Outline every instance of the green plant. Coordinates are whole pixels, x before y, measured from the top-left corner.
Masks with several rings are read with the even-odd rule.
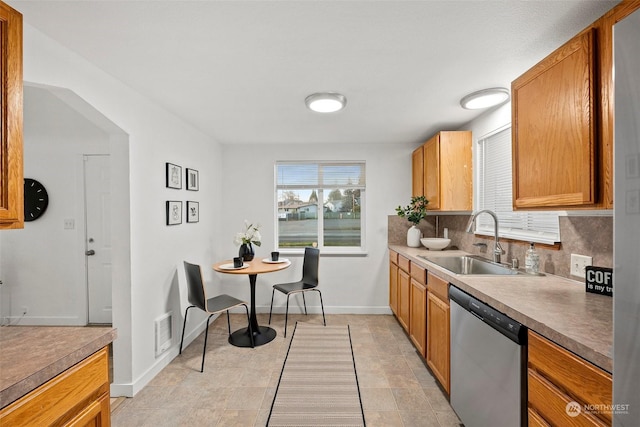
[[[403,208],[399,205],[396,210],[398,216],[405,218],[414,225],[418,225],[419,222],[426,217],[427,213],[427,206],[429,202],[424,196],[415,196],[410,199],[410,204]]]

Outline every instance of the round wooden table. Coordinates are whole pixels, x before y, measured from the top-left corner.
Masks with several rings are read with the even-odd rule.
[[[252,261],[243,263],[247,267],[235,269],[233,268],[221,267],[229,264],[233,265],[233,260],[228,260],[219,262],[213,265],[213,269],[218,272],[228,274],[232,274],[249,275],[249,280],[251,293],[250,308],[250,320],[251,330],[253,331],[254,345],[259,346],[267,343],[273,340],[277,335],[275,330],[267,326],[259,326],[256,318],[255,301],[255,288],[257,276],[259,274],[275,272],[288,268],[291,264],[288,260],[278,263],[264,262],[262,258],[255,257]],[[232,333],[228,340],[230,344],[240,347],[251,347],[251,341],[249,332],[249,328],[242,328]]]

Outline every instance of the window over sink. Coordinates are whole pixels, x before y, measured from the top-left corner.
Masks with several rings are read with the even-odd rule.
[[[476,144],[476,165],[478,189],[475,209],[490,209],[497,214],[499,221],[499,237],[549,244],[560,242],[559,221],[559,213],[555,211],[513,211],[512,182],[512,158],[511,125],[507,125],[492,132],[480,138]],[[494,236],[494,224],[492,218],[487,215],[482,215],[477,218],[475,234]]]
[[[335,161],[317,162],[305,161],[291,162],[280,161],[275,164],[276,238],[278,249],[282,251],[301,249],[307,246],[315,246],[327,253],[365,253],[365,230],[364,223],[366,176],[365,161]]]

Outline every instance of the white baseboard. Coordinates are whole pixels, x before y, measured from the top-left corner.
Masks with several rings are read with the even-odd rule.
[[[87,326],[83,319],[81,319],[76,316],[8,316],[2,319],[3,325],[20,326]]]
[[[325,306],[325,314],[350,314],[373,315],[393,314],[388,306],[333,306],[331,307]],[[304,314],[304,307],[296,305],[290,304],[289,309],[289,314]],[[310,314],[322,314],[321,306],[312,306],[307,303],[307,312]],[[278,314],[285,314],[286,306],[282,306],[278,305],[273,307],[273,313]],[[269,313],[271,307],[267,306],[256,306],[256,313]]]

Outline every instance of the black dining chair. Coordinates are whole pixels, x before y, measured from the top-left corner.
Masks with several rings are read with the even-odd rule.
[[[324,327],[326,323],[321,291],[318,289],[319,281],[319,257],[320,251],[316,248],[307,247],[304,254],[302,279],[296,282],[273,285],[270,313],[269,320],[269,325],[271,321],[274,296],[276,290],[287,295],[287,300],[285,316],[285,324],[284,337],[286,337],[286,333],[288,317],[289,298],[291,294],[302,293],[305,314],[307,314],[306,300],[304,294],[309,291],[313,291],[318,292],[321,304]]]
[[[249,319],[249,312],[247,303],[243,301],[226,294],[222,294],[211,298],[207,298],[207,294],[202,277],[200,266],[185,261],[184,264],[188,288],[188,298],[190,305],[185,311],[179,354],[181,354],[184,340],[184,335],[187,319],[187,315],[190,309],[195,307],[209,314],[206,326],[204,340],[204,345],[202,358],[201,373],[204,369],[205,357],[207,343],[209,320],[214,315],[226,311],[229,336],[231,333],[229,310],[242,305],[246,310],[249,332],[251,339],[251,347],[254,347],[253,336]]]

